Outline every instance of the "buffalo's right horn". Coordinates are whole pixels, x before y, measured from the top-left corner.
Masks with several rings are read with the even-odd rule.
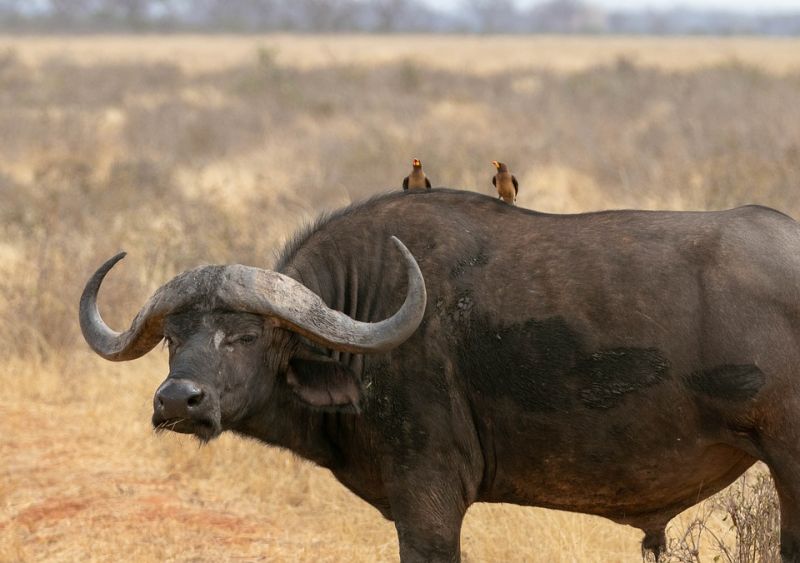
[[[84,337],[91,348],[103,358],[114,361],[123,361],[135,359],[147,353],[163,338],[163,320],[165,316],[194,297],[179,291],[180,281],[192,272],[182,274],[157,290],[135,317],[129,329],[121,334],[108,327],[101,317],[97,305],[97,294],[104,278],[114,265],[127,255],[121,252],[104,263],[87,282],[81,297],[79,311],[80,326]]]

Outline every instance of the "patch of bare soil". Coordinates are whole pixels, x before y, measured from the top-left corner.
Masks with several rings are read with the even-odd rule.
[[[229,560],[257,560],[268,551],[258,549],[260,543],[275,533],[277,526],[271,519],[258,516],[246,502],[242,508],[219,497],[214,491],[191,487],[177,474],[157,474],[140,465],[131,467],[124,461],[117,467],[108,467],[109,460],[104,456],[114,452],[113,446],[104,450],[97,437],[73,428],[74,419],[62,409],[43,411],[40,407],[27,409],[24,405],[1,405],[0,410],[5,429],[0,445],[0,456],[3,460],[0,521],[0,560],[68,560],[78,557],[82,560],[159,560],[218,561],[222,555]]]

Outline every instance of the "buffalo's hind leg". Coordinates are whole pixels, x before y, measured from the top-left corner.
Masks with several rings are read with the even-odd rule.
[[[785,451],[773,454],[767,462],[771,471],[779,499],[781,520],[780,531],[780,544],[781,558],[784,563],[800,563],[800,459],[796,452]]]
[[[662,555],[666,553],[666,543],[665,526],[660,526],[644,529],[645,535],[642,542],[642,555],[643,561],[651,560],[657,563]]]
[[[774,411],[767,421],[763,424],[756,441],[759,445],[762,460],[768,465],[774,481],[780,504],[780,544],[781,558],[784,563],[800,563],[800,415],[782,415]]]

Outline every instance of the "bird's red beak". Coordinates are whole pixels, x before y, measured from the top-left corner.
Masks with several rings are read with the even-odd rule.
[[[420,160],[416,159],[413,159],[412,164],[414,166],[419,166],[421,165]]]

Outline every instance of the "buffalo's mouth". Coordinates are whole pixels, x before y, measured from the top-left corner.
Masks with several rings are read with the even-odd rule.
[[[167,430],[187,434],[192,434],[202,441],[206,442],[218,436],[222,432],[219,409],[219,401],[213,390],[190,379],[170,376],[159,387],[154,397],[152,423],[156,432]]]
[[[221,432],[220,425],[211,419],[203,417],[199,417],[191,419],[185,418],[164,418],[155,413],[152,418],[152,422],[155,432],[172,431],[184,434],[192,434],[203,442],[207,442],[217,437]]]

